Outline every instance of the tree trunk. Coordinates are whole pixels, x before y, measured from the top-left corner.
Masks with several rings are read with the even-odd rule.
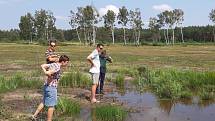
[[[174,30],[174,28],[172,28],[172,35],[173,33],[172,38],[172,43],[174,46],[175,41]]]
[[[87,40],[86,29],[84,25],[84,37],[85,41],[84,44],[88,43],[87,42]]]
[[[137,44],[139,47],[140,43],[140,30],[138,30],[138,35]]]
[[[134,45],[137,45],[137,34],[135,29],[134,32]]]
[[[184,38],[183,34],[182,25],[181,26],[181,35],[182,43],[184,43]]]
[[[167,37],[166,36],[166,32],[164,28],[164,35],[166,43],[167,46],[168,44]]]
[[[169,31],[168,33],[169,29],[167,27],[167,45],[169,45]]]
[[[114,27],[112,25],[111,29],[112,33],[112,37],[113,45],[115,43],[114,32]]]
[[[92,42],[94,46],[96,42],[95,41],[96,36],[95,27],[95,21],[93,19],[93,28],[92,41]]]
[[[78,30],[76,27],[76,31],[78,38],[78,39],[81,45],[81,41]]]
[[[124,45],[128,44],[126,42],[125,31],[125,27],[123,27],[124,33]]]
[[[53,39],[52,30],[50,30],[50,38]]]
[[[214,41],[215,43],[215,28],[213,28],[213,33]]]
[[[30,39],[29,44],[32,43],[32,32],[30,32]]]

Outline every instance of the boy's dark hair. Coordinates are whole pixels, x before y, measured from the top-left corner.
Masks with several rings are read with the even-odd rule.
[[[59,62],[65,61],[63,62],[69,61],[69,57],[65,55],[61,55],[59,59]]]
[[[97,48],[101,46],[105,46],[102,44],[97,44]]]
[[[106,55],[106,50],[102,50],[101,55]]]

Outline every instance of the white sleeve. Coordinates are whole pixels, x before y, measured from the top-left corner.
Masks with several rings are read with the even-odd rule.
[[[86,58],[90,58],[94,59],[97,55],[96,51],[94,51]]]

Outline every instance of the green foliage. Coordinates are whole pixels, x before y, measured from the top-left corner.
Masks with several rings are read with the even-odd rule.
[[[57,108],[56,106],[57,113],[62,115],[69,116],[78,116],[80,113],[80,105],[79,103],[66,98],[60,98],[58,101]]]
[[[210,13],[209,12],[209,17],[212,22],[215,23],[215,9],[212,9]]]
[[[115,84],[116,82],[116,86],[122,88],[124,87],[124,74],[120,73],[118,75],[117,73]]]
[[[211,100],[215,99],[215,85],[213,84],[214,85],[210,85],[206,84],[208,85],[204,85],[204,88],[201,88],[199,92],[200,98],[203,100]]]
[[[2,75],[0,78],[0,93],[2,93],[8,91],[9,91],[20,88],[37,88],[41,87],[42,83],[40,81],[29,78],[24,78],[26,77],[22,74],[18,73],[9,78],[4,78]]]
[[[94,118],[98,121],[124,121],[127,115],[127,113],[123,108],[118,106],[105,105],[103,106],[99,106],[95,108],[92,112],[93,112],[92,115],[92,117],[96,117]]]
[[[192,92],[198,92],[198,96],[202,98],[203,99],[212,99],[214,98],[215,86],[214,79],[215,81],[215,72],[199,72],[187,70],[183,71],[174,69],[166,69],[152,70],[147,72],[150,74],[145,74],[146,72],[144,68],[140,69],[137,70],[142,70],[143,74],[139,74],[134,81],[138,88],[140,90],[147,86],[151,87],[154,92],[161,98],[165,98],[176,99],[183,98],[190,99],[195,94]]]
[[[26,40],[32,40],[33,34],[33,22],[34,20],[31,14],[30,13],[26,13],[28,14],[24,16],[21,16],[19,25],[20,31],[20,38]]]
[[[64,75],[63,76],[61,80],[60,81],[60,85],[64,87],[86,87],[90,86],[91,82],[89,77],[86,75],[85,75],[79,71],[71,71],[69,72]]]
[[[117,69],[117,73],[119,74],[123,74],[129,76],[135,77],[138,73],[138,70],[132,67],[130,68],[123,68]]]

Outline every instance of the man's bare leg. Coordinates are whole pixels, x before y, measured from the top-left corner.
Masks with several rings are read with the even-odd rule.
[[[91,102],[94,100],[96,100],[96,95],[95,97],[97,85],[95,84],[92,85],[91,96]]]

